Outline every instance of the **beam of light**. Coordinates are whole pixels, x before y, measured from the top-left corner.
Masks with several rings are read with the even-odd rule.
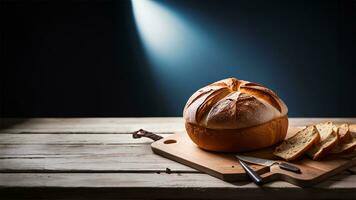
[[[187,51],[187,42],[191,41],[196,34],[192,28],[187,26],[186,22],[183,21],[181,17],[168,7],[159,2],[151,0],[132,0],[132,5],[137,28],[146,52],[150,60],[157,67],[164,66],[172,69],[172,61],[175,62],[180,59],[184,59]]]
[[[147,57],[152,66],[152,70],[158,75],[160,79],[167,77],[171,79],[180,79],[183,75],[186,78],[195,78],[186,76],[188,73],[193,74],[194,71],[204,70],[206,67],[214,65],[217,66],[230,55],[228,47],[221,45],[223,42],[213,36],[215,32],[209,32],[202,27],[201,24],[193,23],[194,20],[181,13],[176,9],[159,1],[147,0],[132,0],[132,6],[138,32]]]
[[[132,3],[135,18],[137,25],[138,30],[142,40],[148,53],[154,53],[154,55],[160,55],[160,57],[164,57],[169,56],[171,50],[179,45],[178,41],[181,39],[181,35],[178,34],[180,29],[182,29],[181,24],[177,18],[166,8],[154,1],[146,0],[133,0]]]
[[[196,87],[190,85],[195,82],[199,86],[206,84],[206,79],[213,80],[217,80],[220,78],[224,78],[230,69],[216,70],[222,66],[231,66],[231,54],[228,46],[221,44],[226,43],[221,38],[221,34],[217,34],[215,29],[215,31],[210,32],[201,27],[199,23],[193,23],[192,19],[179,12],[174,8],[161,2],[150,0],[132,0],[132,7],[137,29],[146,55],[148,60],[155,80],[160,89],[161,94],[160,100],[162,104],[168,105],[168,113],[175,115],[181,111],[187,99]],[[214,34],[220,35],[217,39]]]
[[[236,66],[245,65],[249,64],[241,62],[241,57],[249,58],[251,53],[242,52],[235,47],[246,45],[246,41],[241,41],[235,37],[227,36],[223,26],[216,25],[205,18],[198,18],[194,15],[185,13],[178,9],[164,2],[149,0],[132,0],[132,7],[138,33],[142,43],[146,58],[149,63],[152,74],[161,91],[160,100],[161,104],[168,105],[168,111],[169,115],[176,115],[181,112],[188,97],[198,88],[210,82],[224,78],[234,76],[242,78],[243,71],[248,76],[247,72]],[[253,64],[249,66],[260,66]]]

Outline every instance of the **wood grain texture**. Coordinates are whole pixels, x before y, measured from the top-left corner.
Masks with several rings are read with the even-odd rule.
[[[135,131],[141,128],[158,133],[168,133],[184,131],[184,122],[182,117],[171,117],[167,118],[40,118],[18,119],[0,119],[0,133],[43,133],[43,132],[60,133],[66,132],[67,133],[126,133]],[[289,126],[304,126],[309,124],[313,124],[326,121],[332,121],[336,123],[356,123],[356,118],[289,118]]]
[[[93,134],[89,134],[81,133],[83,134],[63,133],[58,133],[54,134],[48,133],[24,134],[17,134],[13,133],[9,134],[2,133],[4,134],[0,134],[0,145],[15,145],[13,144],[21,145],[21,144],[25,145],[29,145],[29,144],[33,145],[37,144],[38,145],[107,145],[130,144],[148,144],[152,143],[152,140],[147,138],[134,139],[131,134],[97,134],[91,133]],[[163,137],[168,135],[166,134],[157,134]]]
[[[88,171],[92,172],[99,171],[103,172],[108,171],[114,171],[118,172],[123,171],[151,171],[156,172],[165,171],[168,167],[171,171],[178,172],[192,172],[196,171],[186,166],[154,154],[152,152],[149,145],[63,145],[45,145],[0,145],[0,172],[30,171],[34,172],[63,171],[72,172]]]
[[[0,182],[0,191],[1,199],[11,198],[48,199],[139,199],[145,198],[160,199],[239,199],[243,198],[262,199],[278,197],[292,199],[355,199],[356,181],[356,168],[346,171],[340,175],[334,176],[312,188],[302,189],[285,182],[279,181],[264,185],[262,189],[249,182],[243,182],[227,183],[180,164],[153,154],[149,145],[151,141],[144,138],[137,140],[132,139],[130,133],[141,128],[161,134],[165,137],[174,132],[184,131],[183,118],[176,118],[46,118],[24,119],[0,119]],[[327,121],[356,123],[356,118],[292,118],[289,123],[293,126],[302,126],[323,121]]]
[[[177,133],[157,141],[151,144],[152,150],[157,154],[199,170],[223,180],[231,182],[232,181],[246,180],[245,172],[239,164],[234,154],[221,154],[202,150],[195,145],[185,133]],[[318,161],[311,160],[305,157],[290,163],[296,166],[301,170],[300,174],[287,171],[280,169],[279,166],[275,165],[268,167],[257,165],[250,165],[250,167],[262,177],[265,182],[280,180],[284,180],[302,187],[309,187],[349,168],[356,165],[356,159],[344,158],[338,155],[334,155],[331,157]],[[243,153],[249,156],[259,157],[263,157],[271,159],[278,159],[273,154],[274,148],[267,148],[256,151]],[[288,131],[287,135],[290,136],[297,131]]]
[[[184,124],[182,118],[172,117],[174,118],[41,118],[19,119],[1,119],[0,125],[2,128],[0,133],[41,133],[45,132],[50,133],[125,133],[129,133],[141,129],[145,129],[157,133],[170,133],[178,131],[184,131]]]
[[[231,199],[267,199],[270,197],[281,199],[339,199],[355,199],[355,189],[356,175],[341,175],[333,177],[326,181],[312,188],[303,189],[284,182],[275,182],[259,187],[251,183],[246,182],[228,183],[204,174],[185,174],[147,173],[143,174],[131,173],[55,173],[28,174],[0,173],[0,194],[15,197],[37,198],[72,199],[135,199]]]
[[[0,173],[0,187],[6,186],[17,187],[42,187],[46,186],[69,187],[76,187],[80,185],[83,187],[92,187],[96,188],[109,187],[154,187],[161,188],[170,187],[177,188],[181,187],[190,188],[257,188],[259,187],[249,181],[242,181],[229,183],[201,173],[175,173],[171,174],[165,173],[151,173],[147,172],[142,174],[136,173]],[[333,189],[342,188],[355,188],[356,175],[349,175],[344,173],[328,179],[329,183],[325,182],[316,185],[312,188],[329,188]],[[303,191],[303,189],[295,185],[279,181],[268,183],[262,186],[264,188],[278,187],[283,188],[295,188]]]

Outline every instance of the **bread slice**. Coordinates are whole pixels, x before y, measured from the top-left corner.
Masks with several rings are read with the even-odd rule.
[[[331,152],[331,153],[336,154],[345,153],[349,153],[354,151],[356,147],[356,135],[352,135],[352,134],[349,129],[349,125],[347,124],[343,124],[339,126],[338,136],[339,134],[339,143]]]
[[[356,137],[356,124],[352,124],[350,125],[349,126],[349,130],[350,134],[352,137]]]
[[[337,146],[339,139],[337,128],[332,122],[328,122],[324,123],[321,123],[316,125],[316,127],[320,135],[320,142],[307,151],[307,155],[308,155],[314,160],[318,160],[320,159],[329,153],[333,148]]]
[[[339,144],[348,143],[352,140],[352,136],[349,130],[349,125],[347,124],[343,124],[339,126],[338,129],[339,140]]]
[[[320,138],[319,134],[316,127],[314,126],[309,126],[304,129],[298,132],[293,136],[283,141],[281,145],[280,145],[275,149],[274,154],[275,155],[284,159],[288,161],[293,160],[298,158],[302,155],[308,150],[315,144],[319,142]]]
[[[356,147],[356,138],[352,138],[352,139],[347,142],[348,143],[343,143],[338,145],[333,149],[332,149],[331,153],[333,154],[350,153],[354,151]]]

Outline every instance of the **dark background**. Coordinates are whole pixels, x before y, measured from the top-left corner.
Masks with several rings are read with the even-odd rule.
[[[161,1],[157,2],[180,14],[192,29],[199,29],[206,38],[207,48],[200,51],[200,42],[193,42],[183,47],[177,62],[160,64],[151,60],[145,50],[135,23],[131,1],[103,1],[1,1],[1,94],[0,98],[1,116],[13,117],[52,116],[180,116],[185,102],[194,91],[207,84],[217,80],[233,76],[239,78],[261,83],[273,89],[288,104],[290,116],[307,117],[313,116],[338,117],[356,117],[356,44],[355,1],[350,0],[336,1],[315,0],[309,1],[197,1]],[[178,61],[181,69],[168,68],[170,64],[174,66]],[[188,49],[195,49],[196,55],[192,56]],[[165,69],[154,65],[167,65]],[[172,49],[172,56],[177,51]]]

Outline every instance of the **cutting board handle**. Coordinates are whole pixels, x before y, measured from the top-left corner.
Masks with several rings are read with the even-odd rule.
[[[132,135],[134,139],[137,139],[142,137],[146,137],[153,140],[153,141],[157,141],[163,138],[163,137],[160,136],[152,132],[141,129],[140,130],[133,132]]]

